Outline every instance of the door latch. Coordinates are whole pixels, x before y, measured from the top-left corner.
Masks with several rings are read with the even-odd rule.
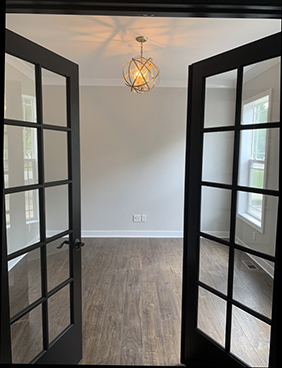
[[[73,244],[73,248],[76,250],[79,250],[83,245],[84,247],[84,243],[82,242],[77,238],[77,240],[76,238]],[[61,249],[62,248],[64,244],[68,244],[69,246],[69,241],[66,240],[60,244],[57,248],[57,249]]]

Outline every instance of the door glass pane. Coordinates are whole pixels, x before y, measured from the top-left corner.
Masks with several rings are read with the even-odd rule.
[[[241,124],[254,124],[280,121],[280,78],[281,58],[278,57],[244,67],[242,98],[242,107]]]
[[[30,363],[32,359],[36,357],[43,349],[42,316],[42,309],[41,305],[40,305],[25,315],[16,322],[11,325],[11,338],[12,360],[13,363],[21,364],[26,364]]]
[[[69,219],[68,206],[68,185],[62,185],[60,186],[51,187],[45,189],[46,218],[46,236],[50,237],[58,233],[68,230],[69,224],[68,217]]]
[[[8,262],[9,288],[10,316],[12,317],[33,302],[41,297],[41,278],[40,255],[40,248],[30,252],[13,259]]]
[[[227,295],[228,266],[229,252],[229,247],[202,237],[200,239],[200,267],[199,280],[206,284],[223,293]]]
[[[46,124],[56,125],[63,126],[67,126],[67,116],[66,93],[66,78],[57,74],[42,68],[42,88],[43,110],[43,123]]]
[[[51,296],[48,300],[48,312],[49,334],[49,341],[51,342],[66,328],[70,325],[70,290],[69,284]]]
[[[270,340],[270,331],[271,329],[269,325],[247,313],[233,305],[232,310],[231,344],[231,352],[250,366],[253,367],[268,367]]]
[[[204,119],[204,128],[226,126],[230,126],[235,124],[235,110],[236,92],[237,70],[234,70],[216,75],[206,78],[205,102]]]
[[[5,81],[4,104],[4,118],[23,121],[36,122],[36,110],[35,77],[35,65],[5,53]]]
[[[201,211],[201,231],[212,235],[220,238],[229,239],[230,227],[230,219],[231,197],[231,190],[202,186]]]
[[[280,141],[279,137],[280,133],[280,128],[275,128],[271,129],[244,130],[240,132],[240,145],[239,168],[238,184],[244,186],[276,190],[279,190],[279,151]]]
[[[68,179],[68,174],[67,145],[67,133],[58,131],[50,130],[44,130],[44,158],[45,180],[46,182],[50,181],[54,181]]]
[[[3,156],[4,162],[4,180],[5,188],[34,184],[38,183],[38,162],[37,139],[37,129],[24,127],[10,126],[4,125],[4,152]]]
[[[199,287],[198,306],[198,310],[197,327],[221,345],[224,346],[225,344],[225,337],[226,315],[226,301],[220,298],[214,294],[208,291],[203,288]]]
[[[235,250],[234,276],[233,293],[233,298],[252,309],[270,318],[271,318],[274,269],[274,263],[259,257],[253,256],[243,251]]]
[[[7,239],[8,254],[12,253],[35,243],[40,240],[39,231],[39,209],[38,190],[32,190],[23,192],[8,194],[5,197],[6,223]]]
[[[240,191],[238,191],[237,198],[237,210],[235,234],[235,239],[237,244],[254,249],[263,253],[275,256],[277,222],[278,204],[278,198],[273,196],[264,195],[256,193],[251,193]]]
[[[214,133],[205,133],[203,143],[203,155],[202,178],[203,181],[208,181],[229,184],[231,184],[232,180],[233,158],[234,132],[218,132]]]
[[[62,248],[58,249],[59,246],[65,241],[69,241],[69,237],[66,238],[61,238],[57,240],[46,245],[47,249],[47,275],[48,291],[52,290],[53,288],[57,286],[64,281],[69,278],[69,244],[64,244]]]

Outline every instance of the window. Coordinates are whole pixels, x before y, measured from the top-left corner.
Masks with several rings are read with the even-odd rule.
[[[267,167],[267,161],[268,133],[267,129],[257,129],[251,130],[248,129],[241,131],[239,169],[239,184],[245,186],[256,188],[265,188],[266,173]],[[239,192],[238,199],[238,215],[245,221],[258,230],[263,231],[264,208],[265,196],[258,193],[251,193]],[[266,123],[269,119],[269,110],[271,91],[268,90],[243,102],[242,111],[242,124],[253,124]]]
[[[37,183],[37,130],[26,127],[20,128],[10,127],[14,129],[22,129],[23,159],[23,183],[26,185]],[[13,154],[13,145],[9,143],[9,138],[13,139],[9,133],[9,127],[4,124],[4,147],[3,156],[4,172],[4,184],[6,188],[10,186],[9,157],[12,158]],[[37,195],[36,191],[25,191],[25,217],[27,222],[34,221],[38,221],[37,204]],[[24,95],[22,99],[23,114],[24,120],[33,121],[36,115],[36,102],[34,97]],[[11,207],[10,200],[10,195],[5,195],[6,220],[7,226],[9,226],[11,213],[10,208]]]

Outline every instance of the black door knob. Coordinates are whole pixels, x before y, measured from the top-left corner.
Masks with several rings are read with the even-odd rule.
[[[77,240],[76,238],[73,244],[73,246],[75,250],[79,250],[83,245],[84,247],[84,243],[82,242],[77,238]]]

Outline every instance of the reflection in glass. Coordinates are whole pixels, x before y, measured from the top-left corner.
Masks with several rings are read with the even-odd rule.
[[[39,210],[38,189],[29,191],[14,193],[5,195],[6,224],[8,255],[23,248],[33,244],[39,241]]]
[[[229,252],[229,247],[202,237],[200,239],[200,263],[199,280],[206,284],[223,293],[227,295],[228,266]]]
[[[275,256],[277,219],[278,207],[278,198],[273,196],[263,195],[255,193],[251,193],[240,191],[237,192],[237,210],[235,234],[235,239],[238,244],[254,249],[266,254]]]
[[[43,111],[43,123],[46,124],[56,125],[63,126],[67,126],[66,88],[66,78],[57,74],[42,68],[42,89]]]
[[[269,358],[270,336],[270,331],[271,329],[269,325],[238,308],[233,305],[232,310],[231,344],[231,352],[250,366],[253,367],[267,367]]]
[[[216,75],[206,78],[205,103],[204,128],[234,125],[235,121],[235,112],[236,90],[237,70],[233,70],[228,72]]]
[[[242,98],[242,109],[241,124],[253,124],[271,122],[280,121],[280,79],[281,57],[271,59],[244,67]]]
[[[69,238],[61,238],[57,240],[46,245],[47,251],[47,275],[48,291],[52,290],[53,288],[57,286],[61,283],[69,278],[69,244],[64,244],[62,248],[58,249],[57,247],[66,240],[69,240]]]
[[[25,315],[16,322],[11,325],[11,337],[12,359],[12,363],[19,364],[26,364],[30,363],[32,359],[36,357],[43,349],[42,316],[42,309],[41,305],[40,305]]]
[[[36,122],[36,110],[35,77],[35,67],[33,64],[17,58],[6,53],[5,56],[5,83],[4,106],[4,118],[9,119],[32,122]]]
[[[230,219],[231,197],[231,190],[202,186],[201,211],[201,231],[212,235],[217,237],[229,239],[230,227]]]
[[[279,188],[279,138],[280,128],[273,128],[270,129],[242,130],[240,136],[239,174],[238,184],[244,186],[276,190],[280,189]]]
[[[226,315],[226,301],[220,298],[214,294],[208,291],[203,288],[199,287],[198,306],[198,310],[197,327],[221,345],[224,346],[225,344],[225,337]]]
[[[208,181],[229,184],[231,184],[232,180],[233,156],[234,132],[218,132],[214,133],[205,133],[203,143],[203,156],[202,179],[204,181]]]
[[[3,157],[4,171],[4,182],[5,188],[39,183],[38,182],[38,165],[37,142],[37,129],[25,127],[10,126],[4,125],[4,153]]]
[[[272,306],[273,280],[274,268],[274,263],[259,257],[249,255],[243,251],[235,250],[234,276],[233,293],[233,298],[252,309],[270,318],[271,318]],[[266,270],[271,268],[272,272],[272,278]]]
[[[51,296],[48,300],[48,312],[49,334],[49,341],[52,342],[64,329],[70,325],[70,295],[69,284]]]
[[[45,180],[46,182],[50,181],[54,181],[68,179],[68,175],[67,144],[67,133],[58,131],[50,130],[44,130],[44,158]]]
[[[29,305],[33,302],[41,297],[41,282],[40,259],[40,248],[30,252],[13,259],[8,262],[9,290],[10,314],[11,317]]]
[[[60,186],[51,187],[45,189],[46,218],[46,236],[50,237],[58,233],[68,230],[69,225],[68,216],[69,218],[68,207],[68,185],[62,185]]]

